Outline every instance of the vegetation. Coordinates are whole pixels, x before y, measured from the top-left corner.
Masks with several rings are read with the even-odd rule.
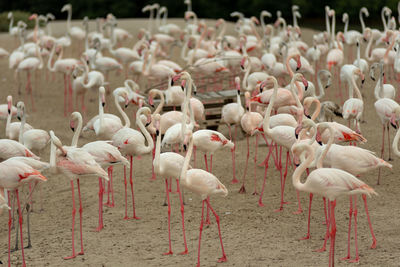
[[[13,11],[14,19],[14,25],[12,26],[16,26],[17,21],[24,21],[28,26],[28,28],[33,28],[35,22],[29,20],[29,15],[30,17],[31,13],[22,11]],[[9,26],[10,20],[8,19],[8,15],[9,11],[0,13],[0,31],[2,32],[7,31],[9,30]]]
[[[311,26],[315,28],[324,28],[324,6],[327,5],[336,10],[337,18],[337,22],[341,23],[341,14],[347,12],[350,16],[350,24],[359,25],[358,12],[362,6],[366,6],[369,10],[370,16],[365,22],[369,25],[380,22],[380,11],[383,6],[387,6],[393,10],[393,15],[397,16],[397,0],[325,0],[327,1],[311,0],[274,1],[256,0],[251,1],[245,0],[220,0],[216,1],[206,0],[192,0],[193,4],[193,10],[197,13],[199,17],[216,18],[224,18],[229,20],[231,11],[239,10],[247,16],[259,14],[261,10],[267,10],[275,15],[277,10],[281,10],[283,15],[290,24],[291,18],[291,7],[294,3],[299,6],[302,17],[299,21],[300,25]],[[136,0],[82,0],[60,1],[38,0],[14,0],[12,1],[0,1],[0,10],[6,11],[13,10],[23,10],[40,14],[53,13],[57,19],[65,19],[67,14],[61,14],[61,7],[68,2],[72,4],[73,8],[73,19],[82,19],[85,15],[90,18],[103,17],[108,13],[113,13],[117,18],[138,17],[145,17],[149,14],[144,14],[140,11],[145,5],[157,2],[168,7],[169,17],[182,17],[186,8],[182,0],[175,1],[167,0],[152,1]],[[7,13],[3,13],[0,22],[0,29],[5,30],[5,18],[8,28]],[[27,13],[22,13],[26,19]],[[342,27],[338,25],[339,30]]]

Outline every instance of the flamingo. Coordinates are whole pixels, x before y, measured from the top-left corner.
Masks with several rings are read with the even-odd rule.
[[[33,182],[37,183],[47,181],[47,178],[38,171],[21,161],[13,159],[9,159],[0,163],[0,190],[3,195],[4,189],[6,189],[10,191],[14,191],[17,198],[21,242],[22,266],[26,266],[25,260],[23,240],[22,227],[23,220],[20,200],[19,195],[19,188],[26,183]],[[12,219],[11,210],[9,210],[8,231],[8,265],[11,266],[11,246],[10,242],[11,238],[11,233]],[[8,193],[8,199],[10,199],[9,192]]]
[[[374,95],[376,100],[383,98],[395,99],[396,91],[393,85],[386,83],[384,83],[385,78],[384,80],[385,75],[383,71],[383,62],[379,62],[381,63],[375,63],[371,65],[370,76],[373,81],[376,81],[375,76],[375,69],[379,67],[379,78],[377,81],[374,91]]]
[[[20,134],[21,124],[20,122],[15,122],[11,123],[12,115],[11,111],[12,103],[12,98],[10,95],[7,99],[9,104],[7,105],[11,108],[8,108],[8,113],[7,118],[6,127],[5,131],[6,137],[12,140],[18,140]],[[33,127],[27,123],[24,125],[23,131],[25,132],[25,131],[33,129]],[[18,107],[17,109],[17,116],[18,114]]]
[[[246,134],[247,142],[247,149],[246,162],[243,176],[242,181],[242,185],[240,189],[239,188],[239,193],[244,193],[246,192],[245,187],[245,180],[246,176],[249,157],[249,136],[253,136],[258,130],[258,125],[262,122],[263,118],[261,114],[257,112],[252,112],[251,108],[250,93],[245,91],[246,111],[242,116],[240,123],[243,130]],[[258,138],[256,137],[255,149],[257,150],[258,142]],[[255,165],[254,169],[256,170],[256,157],[257,153],[255,153],[255,155],[254,159]],[[256,178],[256,171],[255,173],[255,180]],[[256,193],[256,189],[254,192]]]
[[[154,170],[157,175],[165,178],[166,190],[166,195],[168,203],[168,227],[169,247],[169,251],[163,255],[169,255],[173,254],[171,244],[171,233],[170,225],[171,207],[169,195],[169,187],[168,182],[168,178],[175,178],[177,185],[177,191],[179,195],[181,209],[182,223],[183,238],[185,247],[184,251],[180,253],[182,255],[187,254],[188,250],[186,240],[185,228],[184,223],[184,207],[183,200],[179,184],[179,179],[182,169],[184,161],[184,157],[178,153],[170,152],[165,152],[160,154],[161,146],[161,139],[160,122],[161,118],[160,114],[154,114],[154,120],[156,131],[157,140],[156,141],[156,147],[155,156],[153,162]]]
[[[38,69],[42,69],[43,67],[43,61],[41,53],[39,51],[39,42],[37,42],[36,45],[36,53],[37,57],[29,57],[21,61],[16,69],[16,72],[25,71],[27,72],[27,80],[26,91],[29,95],[30,93],[32,107],[33,111],[35,110],[33,97],[32,93],[31,76],[31,72],[35,71]]]
[[[83,41],[85,37],[85,31],[80,28],[76,26],[71,27],[72,8],[72,6],[71,4],[67,4],[62,7],[61,12],[63,12],[67,11],[68,15],[67,20],[67,31],[70,36],[75,39],[79,41]]]
[[[147,122],[149,123],[151,119],[151,110],[147,107],[142,107],[137,111],[136,118],[136,123],[142,132],[129,128],[130,124],[129,120],[126,116],[126,125],[112,136],[112,144],[120,150],[122,154],[130,157],[130,180],[129,180],[131,188],[133,211],[133,215],[132,219],[141,219],[136,216],[135,208],[132,173],[133,169],[133,156],[146,154],[151,152],[154,147],[154,143],[148,131],[147,131],[140,118],[142,114],[147,116]],[[124,220],[129,219],[127,215],[127,185],[126,176],[124,174],[124,178],[125,188],[125,215]],[[145,145],[145,141],[147,141],[147,145]]]
[[[78,255],[84,255],[82,232],[82,205],[80,189],[80,183],[79,178],[87,176],[95,176],[100,177],[108,181],[109,179],[107,174],[88,152],[82,148],[68,147],[63,146],[61,142],[52,130],[50,132],[51,142],[50,165],[52,170],[60,172],[70,179],[72,194],[72,201],[73,205],[72,210],[72,255],[64,258],[66,260],[74,258]],[[76,212],[74,190],[74,179],[76,179],[77,183],[79,199],[80,229],[80,237],[81,251],[76,254],[75,252],[74,239],[75,217]],[[56,157],[56,152],[58,148],[62,154]]]
[[[186,188],[196,194],[200,195],[202,200],[202,211],[200,229],[199,238],[198,259],[197,266],[200,267],[200,252],[201,238],[204,221],[204,204],[207,203],[207,207],[209,207],[216,219],[221,246],[222,252],[222,256],[217,262],[226,262],[227,260],[223,245],[220,227],[220,218],[211,206],[210,204],[209,197],[211,195],[220,194],[227,197],[228,191],[224,185],[219,181],[217,177],[210,173],[201,169],[192,169],[188,170],[189,166],[189,162],[191,158],[194,142],[191,130],[187,130],[185,134],[184,144],[187,144],[189,141],[189,146],[182,169],[180,176],[180,183]]]
[[[71,75],[75,67],[79,65],[80,64],[78,60],[73,58],[66,58],[62,59],[60,54],[60,56],[54,63],[52,67],[51,64],[53,60],[53,58],[57,45],[54,45],[50,54],[50,55],[47,66],[50,71],[53,72],[59,72],[63,74],[64,76],[64,116],[66,116],[67,112],[67,105],[69,111],[72,111],[73,104],[72,103],[72,92],[71,79]],[[70,100],[67,100],[67,93],[68,95],[68,99]]]
[[[344,119],[349,121],[349,126],[352,119],[354,122],[355,128],[357,133],[361,133],[360,128],[360,120],[363,112],[364,106],[364,105],[361,93],[355,81],[354,76],[354,75],[358,75],[362,77],[361,79],[364,80],[364,77],[360,69],[357,68],[352,71],[351,80],[350,80],[353,86],[351,87],[355,90],[356,96],[356,98],[354,98],[352,92],[349,98],[350,99],[347,99],[343,105],[343,117]]]
[[[269,76],[267,73],[263,72],[254,72],[250,74],[249,74],[252,68],[252,59],[249,58],[251,57],[246,56],[244,57],[243,57],[240,64],[242,69],[246,72],[243,78],[242,85],[243,90],[251,92],[252,91],[263,81]],[[247,64],[244,63],[248,62],[247,63]]]
[[[311,163],[314,159],[314,152],[311,146],[303,143],[293,145],[292,152],[295,156],[293,161],[298,162],[297,159],[302,153],[306,153],[307,156],[305,161],[301,163],[299,167],[297,167],[292,176],[292,180],[294,187],[298,190],[314,194],[318,194],[328,198],[329,201],[330,211],[326,237],[329,233],[329,227],[331,228],[330,237],[331,238],[329,260],[329,266],[334,266],[334,255],[335,243],[336,229],[335,214],[336,198],[343,195],[350,195],[365,194],[369,196],[372,194],[378,195],[373,189],[350,173],[336,168],[319,168],[311,172],[308,176],[306,182],[301,183],[300,179],[301,175]]]
[[[235,77],[235,81],[237,93],[237,98],[236,103],[231,103],[224,105],[221,111],[221,122],[224,122],[228,126],[229,132],[229,137],[234,143],[233,149],[231,149],[232,157],[232,164],[233,178],[231,182],[234,184],[240,182],[236,179],[235,162],[236,139],[237,133],[237,127],[240,123],[241,119],[244,114],[244,109],[241,103],[240,88],[240,77]],[[231,125],[235,125],[235,135],[232,140]]]
[[[348,30],[349,20],[349,16],[347,13],[343,13],[342,17],[342,21],[345,25],[344,26],[344,33],[343,33],[346,44],[349,45],[350,53],[350,62],[353,61],[353,49],[354,45],[358,42],[358,39],[363,35],[359,32],[354,30]]]
[[[129,166],[128,160],[124,157],[121,154],[117,148],[106,141],[96,141],[85,144],[82,149],[86,150],[94,159],[94,160],[104,168],[108,168],[108,176],[110,180],[108,183],[108,200],[106,204],[111,207],[114,207],[114,193],[112,189],[112,178],[113,166],[118,164],[122,164],[125,166]],[[78,112],[72,112],[70,122],[71,129],[75,132],[72,141],[71,146],[77,148],[79,136],[81,132],[82,126],[82,115]],[[100,231],[104,227],[103,222],[103,214],[102,209],[103,203],[102,199],[103,195],[103,187],[101,178],[99,178],[99,224],[95,231]],[[112,193],[112,201],[110,204],[110,190]],[[75,131],[75,123],[77,120],[78,124]]]

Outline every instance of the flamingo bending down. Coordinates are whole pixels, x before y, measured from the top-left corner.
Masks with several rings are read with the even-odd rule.
[[[108,181],[109,179],[107,174],[88,152],[82,148],[68,147],[63,146],[61,142],[52,130],[51,132],[50,130],[51,144],[50,167],[55,171],[59,171],[70,179],[72,194],[72,201],[73,205],[72,210],[72,255],[64,258],[65,260],[74,258],[78,255],[84,255],[82,232],[82,205],[79,178],[87,176],[95,176],[100,177]],[[76,212],[74,190],[74,179],[76,179],[77,183],[79,199],[80,229],[81,250],[77,255],[75,252],[74,239],[75,217]],[[60,155],[56,158],[56,152],[57,148],[61,151]]]
[[[302,183],[300,182],[301,175],[309,166],[314,159],[314,150],[310,145],[303,143],[293,145],[292,152],[294,155],[294,160],[296,164],[300,156],[304,153],[306,153],[306,160],[300,164],[293,173],[292,180],[294,187],[298,190],[314,194],[319,194],[329,199],[329,210],[330,212],[326,236],[329,236],[329,227],[331,228],[330,235],[331,243],[330,243],[329,266],[334,266],[334,259],[335,243],[336,229],[335,214],[336,198],[343,195],[350,195],[365,194],[369,196],[372,194],[377,194],[372,188],[348,172],[334,168],[319,168],[311,172],[308,176],[306,182]]]
[[[200,266],[200,250],[201,238],[204,221],[204,204],[206,203],[214,215],[216,219],[221,246],[222,250],[222,256],[217,262],[226,262],[227,260],[222,241],[220,226],[220,218],[211,206],[209,200],[209,196],[215,194],[221,194],[227,197],[228,191],[224,185],[214,175],[209,172],[205,171],[201,169],[192,169],[188,170],[189,166],[189,162],[192,154],[194,142],[191,130],[187,130],[185,134],[184,144],[187,144],[189,141],[189,146],[182,169],[180,176],[180,181],[183,186],[194,193],[200,195],[202,199],[202,211],[200,229],[199,237],[198,260],[197,266]]]
[[[236,76],[235,81],[237,93],[237,99],[236,103],[230,103],[223,106],[221,113],[221,122],[224,122],[228,126],[229,132],[229,136],[230,140],[233,140],[234,146],[231,150],[232,156],[232,164],[233,178],[231,182],[234,184],[240,182],[236,178],[235,161],[236,141],[237,131],[237,127],[240,123],[242,117],[244,113],[244,109],[241,103],[240,88],[240,78]],[[232,138],[231,125],[235,125],[235,133],[234,138]]]

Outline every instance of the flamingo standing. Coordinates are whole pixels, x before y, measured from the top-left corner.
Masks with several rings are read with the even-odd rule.
[[[50,166],[54,171],[59,171],[70,179],[72,194],[72,201],[73,205],[72,210],[72,255],[64,258],[66,260],[74,258],[78,255],[84,255],[82,232],[82,211],[83,211],[81,198],[79,178],[87,176],[94,176],[101,177],[108,181],[109,179],[107,174],[88,152],[82,148],[68,147],[63,146],[61,142],[52,130],[50,131],[51,143]],[[79,199],[80,229],[81,252],[75,253],[74,239],[75,217],[76,211],[74,189],[74,179],[76,179],[77,183]],[[61,155],[56,158],[56,152],[57,148],[61,151]]]
[[[209,172],[205,171],[201,169],[192,169],[188,170],[189,166],[189,162],[192,154],[194,142],[191,130],[186,130],[184,144],[187,144],[189,141],[189,146],[182,169],[180,176],[180,183],[186,188],[196,194],[200,195],[202,199],[202,211],[200,229],[199,238],[198,259],[197,266],[200,267],[200,252],[201,238],[204,221],[204,204],[206,203],[214,215],[216,219],[221,246],[222,252],[222,256],[217,262],[226,262],[227,260],[222,241],[220,226],[220,218],[211,206],[210,204],[209,195],[220,194],[227,197],[228,191],[224,185],[214,175]]]
[[[136,216],[135,207],[133,185],[133,156],[146,154],[151,152],[154,147],[154,143],[152,138],[148,131],[147,131],[140,118],[142,114],[147,116],[147,123],[149,123],[151,119],[151,110],[147,107],[143,107],[138,110],[136,117],[136,123],[141,131],[142,132],[129,128],[130,124],[129,119],[126,117],[128,124],[117,132],[112,136],[112,144],[120,150],[122,154],[130,157],[130,183],[132,200],[133,210],[133,215],[132,219],[141,219]],[[127,215],[127,187],[126,172],[124,167],[125,200],[125,215],[124,220],[129,219]],[[148,143],[145,146],[145,140]]]
[[[9,159],[0,163],[0,192],[3,193],[5,188],[10,191],[14,191],[17,198],[20,231],[21,241],[22,266],[26,266],[24,252],[22,228],[23,219],[22,214],[21,205],[19,195],[19,189],[22,185],[26,183],[33,182],[37,183],[43,181],[47,181],[47,178],[42,175],[41,173],[25,163],[21,161],[13,159]],[[12,219],[11,210],[9,210],[8,231],[8,265],[11,266],[11,256],[10,258],[11,246],[10,242],[11,240],[11,231]],[[8,199],[10,199],[9,191],[8,193]]]
[[[235,76],[235,81],[237,93],[237,99],[236,103],[230,103],[223,106],[221,113],[221,121],[225,123],[228,127],[229,131],[229,137],[234,143],[233,149],[231,149],[232,157],[232,164],[233,178],[231,182],[234,184],[240,182],[236,179],[235,160],[236,143],[237,131],[237,127],[240,123],[242,117],[244,113],[244,109],[241,103],[240,88],[240,78]],[[235,133],[234,138],[232,138],[231,125],[235,125]]]
[[[369,196],[372,194],[377,194],[373,189],[350,173],[336,168],[319,168],[311,172],[308,176],[306,182],[302,183],[300,182],[301,175],[309,166],[314,159],[314,151],[310,145],[303,143],[293,145],[292,152],[295,155],[294,160],[296,164],[301,154],[306,153],[306,160],[300,164],[293,173],[292,180],[294,187],[298,190],[314,194],[319,194],[329,199],[329,218],[327,236],[329,232],[329,227],[331,228],[330,235],[331,243],[330,243],[329,266],[334,266],[334,257],[335,245],[336,227],[335,214],[336,198],[343,195],[350,195],[365,194]]]
[[[361,119],[364,107],[364,104],[361,93],[355,81],[354,76],[354,75],[358,75],[362,77],[362,80],[364,80],[364,77],[360,69],[356,68],[352,71],[351,79],[352,87],[355,91],[356,95],[356,98],[354,98],[352,92],[349,98],[344,102],[343,107],[343,117],[344,119],[349,121],[349,127],[350,125],[351,120],[354,120],[354,125],[357,133],[361,133],[360,126],[360,119]]]

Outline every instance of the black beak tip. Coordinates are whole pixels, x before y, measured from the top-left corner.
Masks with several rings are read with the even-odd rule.
[[[154,104],[150,104],[150,105],[153,109],[155,107]]]
[[[150,125],[150,122],[146,123],[145,127],[146,127]]]
[[[171,81],[171,86],[175,85],[174,84],[174,81],[172,79]]]
[[[183,147],[186,152],[187,148],[187,147],[184,143]]]
[[[298,67],[296,67],[296,71],[297,71],[301,68]]]
[[[324,144],[320,141],[316,142],[321,146]]]
[[[103,102],[102,104],[103,108],[105,106],[105,102]]]
[[[125,108],[129,107],[128,106],[128,104],[125,104]]]
[[[375,81],[375,78],[371,77],[372,80]]]
[[[293,164],[297,167],[299,167],[300,164],[295,163]]]
[[[307,91],[308,87],[308,86],[309,85],[305,86],[305,91]]]
[[[11,110],[9,108],[8,110],[8,114],[11,114]]]
[[[18,120],[21,121],[21,117],[19,116],[17,116]]]
[[[309,115],[304,115],[309,119],[311,119],[311,116]]]
[[[397,125],[392,123],[391,124],[394,129],[397,129]]]
[[[71,127],[71,129],[74,133],[75,130],[74,127]]]
[[[156,135],[157,137],[160,133],[159,130],[156,130]]]
[[[295,138],[298,139],[298,135],[295,131]]]
[[[362,84],[364,84],[365,80],[364,78],[362,81]]]
[[[181,87],[182,91],[184,91],[184,87],[182,85]]]
[[[193,94],[196,95],[197,95],[197,91],[194,91]]]
[[[366,38],[363,38],[363,41],[366,42],[367,42]]]

